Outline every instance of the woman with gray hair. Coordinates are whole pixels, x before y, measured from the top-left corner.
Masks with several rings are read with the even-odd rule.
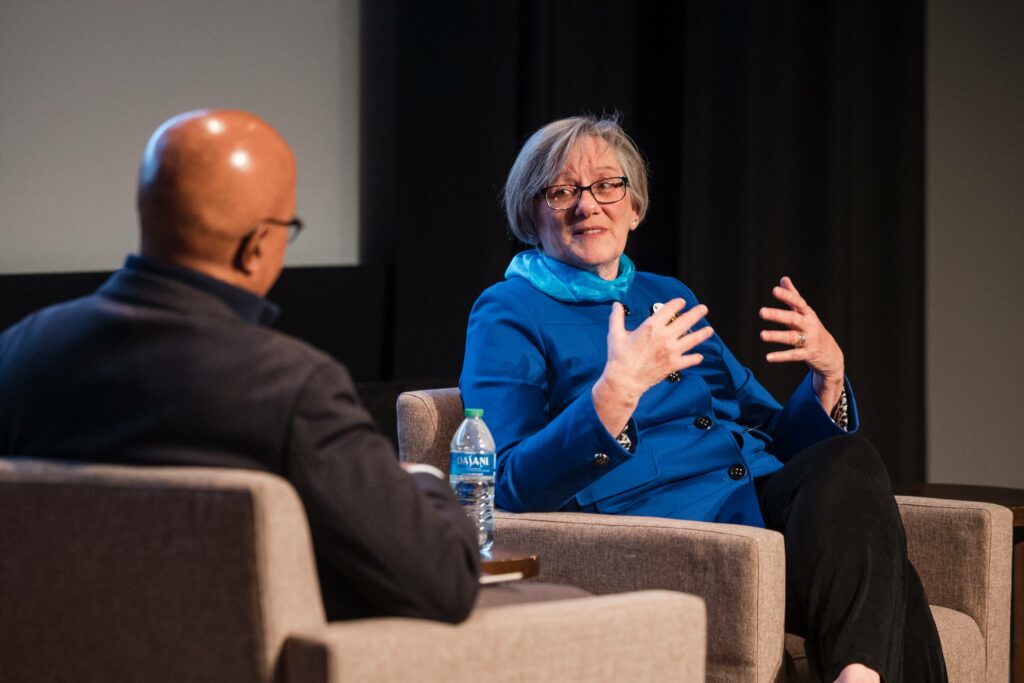
[[[759,317],[780,327],[761,331],[761,340],[785,347],[767,354],[768,362],[805,362],[809,373],[784,405],[778,403],[735,358],[705,319],[709,311],[679,280],[638,271],[624,252],[629,237],[644,219],[648,205],[646,164],[632,141],[615,120],[584,116],[557,120],[533,133],[511,167],[503,199],[512,234],[532,248],[515,255],[502,281],[483,292],[471,311],[460,387],[465,405],[485,409],[497,445],[496,504],[513,512],[566,510],[653,516],[765,526],[782,532],[787,540],[787,631],[805,636],[809,660],[827,681],[946,681],[946,674],[937,632],[919,580],[907,557],[905,538],[885,467],[873,447],[857,435],[858,413],[840,347],[787,276],[771,291],[780,306],[761,308]]]

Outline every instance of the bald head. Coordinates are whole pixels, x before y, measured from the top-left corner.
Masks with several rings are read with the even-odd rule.
[[[140,167],[137,198],[141,229],[141,248],[143,255],[183,265],[264,295],[280,273],[288,232],[263,221],[290,221],[295,211],[295,161],[287,143],[266,122],[247,112],[223,110],[202,110],[182,114],[163,123],[150,138]]]

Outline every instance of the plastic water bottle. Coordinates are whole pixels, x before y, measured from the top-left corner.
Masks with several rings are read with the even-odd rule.
[[[493,543],[493,509],[494,503],[495,443],[491,434],[482,418],[483,409],[466,408],[464,412],[464,419],[451,441],[450,473],[449,481],[456,496],[476,528],[481,553],[488,553]]]

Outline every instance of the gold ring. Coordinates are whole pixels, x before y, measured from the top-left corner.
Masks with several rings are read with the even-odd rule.
[[[797,342],[793,345],[797,348],[803,347],[807,341],[803,333],[798,333]]]

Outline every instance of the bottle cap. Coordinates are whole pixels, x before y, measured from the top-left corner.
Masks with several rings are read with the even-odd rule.
[[[464,417],[482,417],[483,413],[484,413],[483,409],[477,408],[465,408],[464,411]]]

